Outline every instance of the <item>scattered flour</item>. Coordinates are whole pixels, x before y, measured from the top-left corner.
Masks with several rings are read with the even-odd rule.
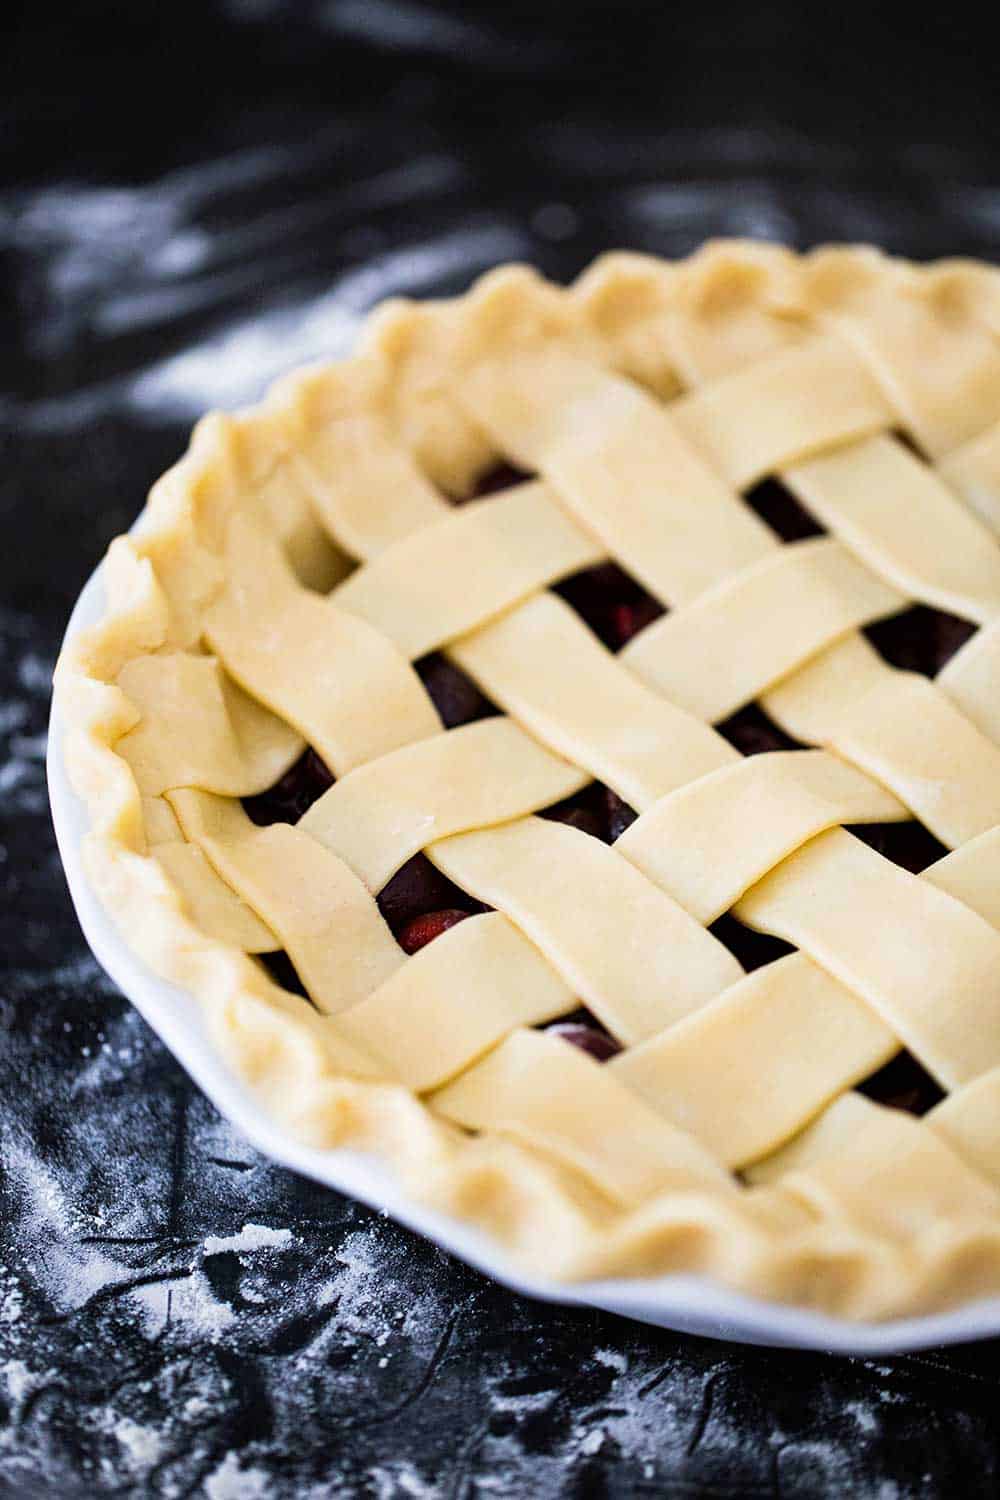
[[[0,1374],[5,1382],[10,1399],[17,1405],[39,1384],[43,1377],[33,1374],[22,1360],[14,1359],[0,1365]]]
[[[23,1309],[23,1298],[20,1285],[16,1277],[10,1276],[0,1283],[0,1323],[9,1324],[15,1323],[20,1319]]]
[[[880,1424],[878,1418],[871,1408],[859,1402],[847,1402],[843,1408],[844,1412],[854,1420],[860,1432],[867,1434],[876,1434],[880,1429]]]
[[[367,1477],[372,1487],[373,1500],[401,1500],[404,1496],[412,1500],[436,1500],[442,1493],[440,1487],[428,1481],[408,1462],[402,1461],[388,1465],[368,1469]]]
[[[96,1424],[99,1430],[114,1437],[121,1449],[127,1467],[134,1473],[144,1473],[154,1466],[164,1452],[164,1437],[154,1428],[146,1426],[107,1407],[98,1414]]]
[[[615,1370],[620,1376],[628,1370],[628,1359],[620,1352],[612,1349],[611,1348],[593,1350],[593,1356],[598,1362],[606,1367]]]
[[[8,1148],[6,1164],[25,1195],[19,1230],[34,1274],[59,1313],[76,1312],[99,1294],[114,1291],[135,1306],[147,1335],[159,1333],[167,1322],[182,1323],[186,1334],[215,1341],[236,1317],[228,1303],[215,1297],[208,1280],[194,1263],[185,1277],[170,1276],[162,1281],[139,1281],[135,1270],[105,1248],[85,1241],[94,1226],[71,1209],[55,1176],[13,1144]],[[291,1233],[248,1225],[239,1241],[251,1231],[244,1248],[254,1248],[254,1234],[265,1236],[261,1244],[288,1243]],[[178,1260],[167,1253],[164,1258],[164,1272],[175,1272]],[[1,1305],[8,1308],[9,1298]]]
[[[229,1451],[218,1467],[204,1481],[204,1494],[207,1500],[269,1500],[271,1489],[268,1475],[264,1470],[254,1467],[242,1468],[238,1454]]]
[[[276,1229],[247,1222],[238,1234],[226,1237],[210,1235],[203,1242],[204,1254],[211,1255],[226,1251],[241,1253],[250,1253],[261,1250],[286,1247],[292,1243],[295,1237],[289,1229]]]

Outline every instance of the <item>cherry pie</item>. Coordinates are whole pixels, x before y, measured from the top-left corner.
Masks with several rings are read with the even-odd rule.
[[[698,1272],[756,1294],[861,1318],[902,1316],[1000,1290],[1000,271],[962,260],[920,267],[865,249],[790,250],[722,241],[679,263],[609,254],[565,290],[518,266],[494,271],[459,300],[386,306],[371,319],[356,357],[283,380],[257,409],[200,423],[187,456],[155,485],[139,526],[108,551],[104,621],[66,648],[57,673],[71,777],[89,806],[88,873],[129,942],[153,969],[201,996],[221,1047],[275,1117],[312,1145],[371,1148],[392,1163],[414,1194],[496,1236],[521,1265],[560,1278]]]

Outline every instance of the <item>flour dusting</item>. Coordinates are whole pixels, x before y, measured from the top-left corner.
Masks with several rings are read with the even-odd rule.
[[[227,1251],[246,1254],[261,1250],[286,1247],[293,1242],[294,1237],[290,1229],[276,1229],[247,1222],[238,1234],[227,1236],[208,1235],[203,1242],[204,1253],[209,1255]]]
[[[254,1467],[243,1467],[238,1453],[229,1452],[216,1470],[206,1478],[204,1488],[205,1500],[267,1500],[272,1492],[268,1475],[264,1470]]]

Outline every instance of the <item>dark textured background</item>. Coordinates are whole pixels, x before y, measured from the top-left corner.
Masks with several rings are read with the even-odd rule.
[[[729,7],[436,5],[406,0],[229,0],[229,4],[7,6],[0,48],[0,496],[4,525],[0,678],[0,921],[0,1497],[204,1496],[207,1500],[608,1495],[950,1497],[1000,1494],[997,1345],[867,1361],[729,1347],[513,1298],[379,1216],[265,1163],[221,1121],[89,957],[68,904],[47,816],[43,761],[49,675],[72,598],[113,534],[127,526],[201,409],[245,401],[284,366],[342,347],[359,313],[387,292],[456,289],[493,261],[522,255],[565,278],[608,245],[684,253],[707,234],[752,233],[793,239],[871,238],[919,256],[958,251],[1000,258],[996,85],[985,40],[954,16],[934,31],[894,31],[875,11]]]

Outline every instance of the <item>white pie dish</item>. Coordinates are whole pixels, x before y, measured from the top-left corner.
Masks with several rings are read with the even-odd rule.
[[[623,1278],[572,1284],[525,1277],[487,1237],[410,1199],[384,1167],[370,1157],[346,1150],[316,1150],[300,1144],[262,1113],[250,1089],[223,1060],[209,1036],[196,998],[155,975],[132,953],[88,882],[81,856],[81,842],[89,824],[86,809],[71,788],[64,763],[62,727],[57,703],[52,710],[47,765],[53,822],[70,891],[83,932],[95,956],[214,1104],[260,1151],[281,1164],[376,1207],[517,1292],[559,1303],[590,1305],[666,1328],[725,1340],[863,1355],[881,1355],[923,1347],[982,1339],[1000,1334],[1000,1298],[975,1302],[938,1314],[865,1324],[742,1295],[698,1277]],[[101,618],[104,606],[100,567],[82,590],[66,631],[68,641]]]

